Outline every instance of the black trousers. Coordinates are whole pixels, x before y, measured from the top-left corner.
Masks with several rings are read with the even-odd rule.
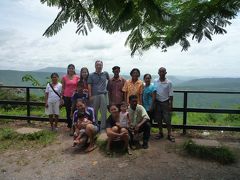
[[[139,131],[138,129],[138,133],[142,133],[143,131],[143,143],[148,143],[150,136],[151,126],[150,122],[146,121],[148,122],[146,122],[140,126]],[[133,135],[131,131],[129,131],[130,139],[130,141],[133,141]]]
[[[71,116],[71,108],[72,104],[71,97],[64,97],[64,104],[66,111],[67,125],[68,128],[71,128],[72,126],[72,120],[70,114]]]
[[[149,112],[151,111],[147,111],[147,113],[150,119],[150,124],[152,125],[153,124],[154,116],[154,111]]]

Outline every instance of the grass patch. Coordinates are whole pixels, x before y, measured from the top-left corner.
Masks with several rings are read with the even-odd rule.
[[[0,128],[0,142],[1,140],[0,147],[0,152],[3,151],[4,151],[13,147],[16,148],[21,148],[40,147],[44,147],[48,144],[49,144],[55,140],[57,134],[53,132],[45,130],[29,134],[20,134],[14,131],[13,129],[9,128]]]
[[[225,147],[214,147],[198,145],[191,140],[188,140],[188,141],[184,143],[184,150],[189,154],[195,157],[201,158],[202,159],[213,160],[222,164],[230,164],[235,162],[236,161],[236,157],[235,156],[229,148]]]
[[[107,141],[108,140],[100,140],[99,137],[96,141],[96,144],[100,150],[105,152],[106,151]]]

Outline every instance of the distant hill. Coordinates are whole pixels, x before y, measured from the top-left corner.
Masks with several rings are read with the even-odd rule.
[[[194,77],[182,76],[168,76],[168,77],[173,83],[173,84],[177,85],[188,80],[194,79]],[[50,73],[55,72],[62,73],[66,73],[66,68],[56,67],[45,67],[47,68],[43,68],[36,71],[37,72],[48,72]],[[121,75],[126,79],[130,79],[130,75]],[[160,77],[157,75],[152,75],[152,79],[155,80],[153,79]],[[76,72],[80,72],[80,70],[76,70]],[[143,79],[143,75],[142,73],[141,79]],[[112,76],[112,74],[109,75]]]
[[[177,88],[184,89],[191,89],[212,90],[220,90],[225,91],[223,90],[230,91],[234,91],[232,90],[239,91],[240,89],[240,78],[203,78],[199,79],[195,79],[183,82],[179,84],[178,84]]]
[[[239,90],[240,88],[240,78],[206,78],[190,79],[194,77],[176,76],[167,76],[167,78],[171,80],[174,86],[174,89],[181,89],[202,90]],[[52,72],[58,72],[61,79],[62,75],[66,73],[66,69],[64,68],[49,67],[47,68],[42,69],[35,71],[26,71],[4,70],[0,70],[0,84],[7,85],[20,85],[22,86],[27,85],[31,85],[30,83],[22,82],[22,77],[26,74],[30,74],[34,77],[42,83],[40,84],[45,84],[47,80],[47,76],[48,78]],[[132,78],[128,75],[124,75],[123,76],[126,80]],[[153,80],[159,77],[157,76],[159,75],[153,75],[152,78]],[[140,79],[144,78],[141,75]],[[112,76],[112,74],[109,75]]]
[[[22,81],[22,77],[27,74],[30,74],[35,78],[42,84],[45,84],[47,81],[47,77],[50,77],[51,73],[45,72],[39,72],[27,71],[23,71],[5,70],[0,70],[0,80],[1,84],[6,85],[26,86],[31,86],[31,83],[23,82]],[[61,76],[65,73],[59,73],[59,76]]]
[[[62,73],[66,73],[66,69],[68,68],[54,67],[45,67],[47,68],[43,68],[35,71],[38,72],[48,72],[52,73],[53,72]]]
[[[18,85],[20,86],[31,85],[30,83],[22,82],[22,77],[26,74],[30,74],[35,78],[41,82],[43,84],[45,84],[48,76],[49,78],[52,72],[57,72],[59,75],[60,77],[67,73],[59,71],[50,71],[50,68],[48,73],[44,71],[43,72],[39,71],[22,71],[4,70],[0,70],[0,84],[7,85]],[[168,78],[172,81],[174,85],[177,85],[183,82],[185,82],[184,81],[173,76],[169,76]],[[130,79],[131,77],[128,75],[124,75],[122,76],[126,79]],[[153,76],[153,79],[157,78],[157,76]],[[111,77],[114,75],[110,74]]]

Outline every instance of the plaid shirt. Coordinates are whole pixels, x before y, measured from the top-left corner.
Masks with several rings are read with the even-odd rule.
[[[127,80],[124,85],[123,89],[122,89],[126,94],[127,92],[127,101],[129,101],[129,96],[133,95],[137,95],[138,99],[138,104],[140,104],[140,96],[142,96],[143,92],[143,82],[141,80],[137,80],[134,84],[132,81],[133,80]]]
[[[126,80],[124,78],[120,77],[118,79],[112,78],[109,80],[107,88],[108,92],[109,92],[110,104],[121,104],[124,100],[124,94],[122,90],[123,87]]]

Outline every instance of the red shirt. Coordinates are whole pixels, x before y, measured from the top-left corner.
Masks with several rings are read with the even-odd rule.
[[[77,89],[77,84],[79,80],[79,76],[77,75],[73,75],[73,78],[71,79],[69,79],[67,75],[64,75],[62,79],[63,85],[64,83],[63,96],[68,97],[72,97],[72,96]]]

